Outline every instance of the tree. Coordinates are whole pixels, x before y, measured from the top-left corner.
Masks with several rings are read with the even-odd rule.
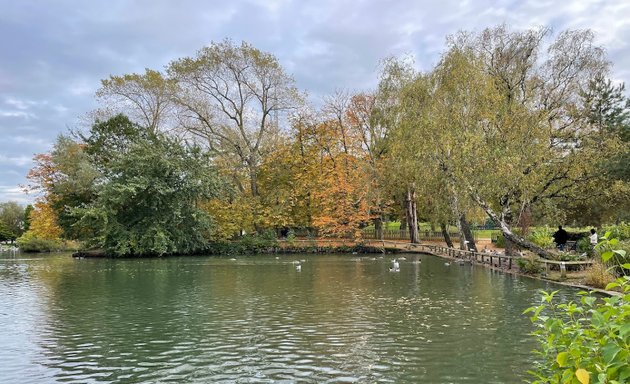
[[[100,175],[97,169],[91,162],[88,155],[85,151],[85,145],[79,143],[67,135],[59,135],[50,153],[40,154],[34,157],[35,165],[29,172],[27,176],[30,183],[27,190],[31,192],[44,193],[39,199],[54,210],[57,223],[63,230],[63,237],[69,239],[81,239],[93,236],[93,234],[85,228],[75,225],[78,219],[72,214],[72,210],[90,203],[96,196],[96,182]]]
[[[32,237],[45,240],[59,240],[62,234],[62,230],[57,223],[57,216],[55,210],[50,205],[43,201],[35,202],[34,209],[30,215],[31,221],[29,231],[23,237]]]
[[[214,43],[198,51],[196,57],[179,59],[171,63],[168,68],[169,75],[178,82],[179,88],[176,98],[180,114],[180,121],[184,129],[205,141],[211,150],[216,152],[226,165],[238,172],[244,172],[249,182],[248,188],[235,177],[239,189],[254,197],[258,196],[258,169],[265,155],[273,149],[275,135],[279,129],[279,116],[293,109],[300,99],[292,78],[286,74],[276,58],[271,54],[263,52],[244,42],[239,46],[234,45],[230,40]]]
[[[422,127],[423,133],[419,149],[444,179],[451,196],[458,197],[458,205],[470,201],[482,209],[501,229],[506,239],[543,256],[548,256],[548,252],[515,234],[511,229],[531,207],[551,201],[586,198],[577,193],[577,187],[601,177],[596,166],[602,152],[614,148],[609,136],[603,135],[585,119],[585,108],[579,101],[579,94],[595,76],[608,70],[602,49],[593,44],[593,35],[588,31],[570,31],[561,33],[549,47],[545,57],[541,58],[542,40],[549,32],[545,29],[520,32],[511,32],[501,26],[476,34],[459,34],[450,40],[449,49],[428,79],[430,85],[423,87],[420,100],[428,100],[420,110],[407,110],[408,125]],[[407,97],[418,97],[411,88]]]
[[[0,221],[4,226],[6,230],[13,234],[14,237],[19,237],[24,231],[24,208],[16,202],[12,201],[8,201],[10,202],[0,203]]]
[[[203,249],[210,234],[211,219],[200,206],[201,202],[216,195],[219,185],[218,178],[213,168],[209,166],[208,154],[197,147],[135,125],[129,125],[127,120],[119,116],[113,121],[95,124],[86,140],[87,144],[86,150],[102,173],[96,199],[85,208],[76,208],[73,213],[81,217],[80,225],[95,229],[96,245],[117,256],[133,255],[138,256],[189,253]],[[109,145],[100,146],[114,141],[118,142],[120,151],[114,152]]]
[[[4,222],[0,221],[0,242],[13,241],[16,239],[16,235],[10,230],[9,230]]]
[[[144,74],[127,74],[120,76],[112,76],[101,81],[101,87],[96,94],[98,100],[105,109],[97,112],[100,117],[111,117],[122,113],[138,124],[145,127],[153,133],[170,129],[168,120],[173,118],[174,102],[173,97],[176,91],[176,82],[172,79],[166,78],[161,72],[146,68]]]
[[[28,204],[24,210],[24,220],[23,218],[24,226],[24,230],[25,232],[29,230],[30,228],[30,224],[31,220],[30,217],[31,214],[34,209],[33,205],[29,204]]]

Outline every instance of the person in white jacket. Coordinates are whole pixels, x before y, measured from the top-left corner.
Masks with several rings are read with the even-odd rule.
[[[591,229],[590,232],[591,234],[589,238],[590,238],[590,243],[592,247],[595,247],[597,245],[598,241],[598,237],[596,232],[595,229]]]

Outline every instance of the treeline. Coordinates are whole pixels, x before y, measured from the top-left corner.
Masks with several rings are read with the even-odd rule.
[[[52,220],[51,234],[67,239],[77,239],[116,255],[174,254],[200,251],[209,244],[249,234],[286,229],[316,230],[320,236],[360,237],[362,227],[374,225],[378,233],[385,221],[397,220],[410,229],[411,241],[417,240],[418,221],[428,221],[444,229],[455,223],[461,231],[461,246],[475,247],[469,224],[490,218],[509,242],[546,256],[548,252],[516,234],[513,229],[544,222],[598,224],[629,218],[629,105],[622,86],[609,81],[610,65],[603,48],[596,45],[591,31],[565,31],[554,37],[547,28],[514,32],[503,25],[476,33],[460,33],[449,38],[439,63],[428,72],[418,72],[404,57],[383,60],[376,89],[358,93],[336,92],[315,108],[274,56],[245,43],[239,45],[227,40],[202,48],[195,56],[175,60],[163,70],[105,78],[97,95],[101,108],[92,112],[94,125],[86,132],[60,136],[50,152],[36,156],[36,165],[30,173],[31,187],[42,192],[34,213]]]

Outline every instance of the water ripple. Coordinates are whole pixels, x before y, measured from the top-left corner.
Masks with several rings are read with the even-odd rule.
[[[328,255],[315,256],[239,258],[235,261],[203,257],[141,260],[74,260],[66,256],[26,259],[0,259],[0,381],[4,383],[206,382],[223,383],[399,383],[403,382],[506,383],[521,381],[531,361],[532,341],[527,335],[532,329],[520,312],[537,298],[537,288],[546,288],[543,283],[494,273],[476,266],[453,266],[445,269],[441,260],[422,255],[422,264],[401,261],[401,274],[388,273],[389,260]],[[296,273],[292,261],[304,258],[302,273]]]

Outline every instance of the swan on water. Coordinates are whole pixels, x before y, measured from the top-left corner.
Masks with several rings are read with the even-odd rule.
[[[399,272],[400,270],[400,266],[397,260],[393,259],[395,260],[392,260],[392,267],[388,270],[391,272]]]
[[[445,262],[444,265],[446,266],[450,266],[450,263],[449,262]]]
[[[298,264],[295,266],[296,272],[301,272],[301,267],[303,267],[299,264]]]

